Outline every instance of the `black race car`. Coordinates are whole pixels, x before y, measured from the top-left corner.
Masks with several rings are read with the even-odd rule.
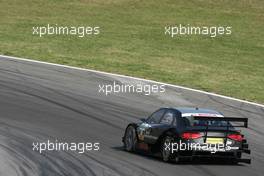
[[[125,150],[132,152],[139,151],[144,151],[148,153],[160,155],[164,161],[173,161],[177,163],[183,161],[189,161],[195,158],[199,158],[203,157],[210,158],[222,158],[234,163],[242,162],[250,164],[251,159],[241,158],[242,153],[250,154],[247,142],[243,135],[235,127],[247,127],[248,123],[248,118],[225,117],[220,113],[214,110],[194,108],[161,108],[153,113],[153,114],[146,119],[141,119],[142,122],[138,123],[132,123],[127,126],[123,139],[124,146]]]

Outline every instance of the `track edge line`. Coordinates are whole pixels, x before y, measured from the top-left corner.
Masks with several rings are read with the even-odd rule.
[[[119,74],[112,73],[101,71],[91,69],[83,68],[72,66],[54,63],[29,59],[16,57],[13,56],[1,55],[0,56],[1,57],[9,59],[24,61],[42,64],[49,65],[66,68],[71,69],[96,73],[105,75],[109,75],[118,77],[134,79],[134,80],[143,81],[159,84],[165,85],[167,86],[185,90],[191,91],[208,95],[226,99],[235,101],[243,103],[261,107],[264,108],[264,105],[262,104],[257,103],[239,99],[227,96],[205,91],[192,88],[190,88],[182,86],[170,84],[152,80],[130,76],[123,75]]]

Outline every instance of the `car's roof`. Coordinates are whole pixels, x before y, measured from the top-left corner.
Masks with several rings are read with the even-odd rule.
[[[223,115],[219,112],[214,110],[201,108],[184,107],[174,107],[171,109],[173,109],[177,110],[183,114],[188,113],[199,113],[214,114],[218,114]]]

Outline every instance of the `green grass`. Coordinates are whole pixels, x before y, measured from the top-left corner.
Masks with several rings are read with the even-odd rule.
[[[100,70],[134,76],[171,83],[190,87],[257,102],[264,103],[264,0],[149,0],[145,1],[139,0],[8,0],[0,0],[0,53],[2,54],[22,57]],[[100,35],[81,38],[74,36],[45,36],[41,38],[32,35],[32,26],[48,25],[48,23],[69,26],[101,26]],[[214,38],[207,36],[188,35],[171,38],[164,35],[164,26],[176,24],[189,24],[193,26],[216,26],[221,25],[232,26],[232,34],[228,36],[221,36]]]

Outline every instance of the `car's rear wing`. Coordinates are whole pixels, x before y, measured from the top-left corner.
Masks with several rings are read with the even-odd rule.
[[[247,128],[248,126],[248,118],[232,117],[220,117],[204,116],[193,116],[194,120],[197,120],[206,121],[208,125],[209,120],[210,121],[219,121],[234,122],[243,122],[243,125],[233,125],[232,123],[232,127],[243,127]],[[231,126],[229,125],[225,126],[220,126],[223,127],[227,127],[227,128]],[[212,125],[209,126],[213,127]]]
[[[244,124],[242,125],[236,125],[232,124],[232,125],[227,123],[227,125],[223,126],[221,124],[221,127],[226,127],[225,133],[225,137],[224,143],[226,147],[227,137],[228,133],[230,132],[230,128],[237,127],[243,127],[248,128],[248,118],[230,117],[222,117],[204,116],[192,116],[194,120],[205,121],[206,123],[202,125],[195,125],[198,126],[204,126],[206,127],[205,134],[204,142],[206,141],[208,132],[208,128],[211,127],[218,127],[211,124],[209,126],[209,122],[212,121],[218,121],[235,122],[241,122]],[[246,140],[244,138],[242,141],[242,146],[238,151],[244,152],[245,153],[250,154],[250,150],[248,149],[248,145]],[[251,161],[251,159],[239,159],[238,158],[239,162],[244,162],[249,164]],[[212,137],[211,135],[210,137]],[[215,137],[217,137],[216,135]]]

